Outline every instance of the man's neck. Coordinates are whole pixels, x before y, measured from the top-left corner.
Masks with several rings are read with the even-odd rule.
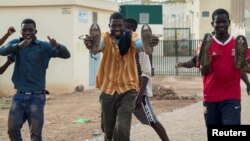
[[[215,35],[216,39],[217,39],[221,42],[224,43],[229,39],[230,35],[231,34],[225,33],[227,34],[217,34]]]

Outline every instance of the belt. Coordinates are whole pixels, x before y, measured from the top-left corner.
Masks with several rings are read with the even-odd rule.
[[[49,91],[45,90],[37,91],[22,91],[18,90],[17,93],[28,94],[26,95],[35,94],[49,94]]]

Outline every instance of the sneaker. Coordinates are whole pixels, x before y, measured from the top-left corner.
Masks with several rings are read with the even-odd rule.
[[[209,49],[211,45],[212,37],[210,34],[206,33],[204,36],[203,40],[202,41],[199,57],[200,63],[201,68],[200,66],[201,73],[203,76],[208,74],[210,70],[210,68],[211,58],[209,53]]]
[[[246,64],[246,56],[248,47],[246,39],[243,35],[239,35],[239,37],[238,35],[235,41],[235,67],[238,69],[243,69],[243,68]]]
[[[153,50],[153,47],[151,46],[150,39],[152,36],[152,31],[149,25],[146,24],[142,26],[141,33],[141,37],[143,46],[145,53],[150,54],[148,55],[152,54]]]

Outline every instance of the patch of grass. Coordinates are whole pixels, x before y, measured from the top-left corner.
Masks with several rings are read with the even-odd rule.
[[[9,109],[10,108],[10,104],[0,104],[0,108],[3,109]]]
[[[10,101],[6,101],[2,103],[0,103],[0,109],[9,109],[10,107]]]

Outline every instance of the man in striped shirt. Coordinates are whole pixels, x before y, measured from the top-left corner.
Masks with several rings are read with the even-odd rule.
[[[130,139],[131,118],[135,107],[135,99],[137,95],[139,88],[139,84],[137,71],[135,58],[136,50],[143,51],[141,40],[132,37],[131,32],[124,30],[124,18],[119,12],[115,12],[110,16],[109,23],[110,32],[106,32],[101,35],[101,40],[98,49],[93,49],[93,37],[88,36],[84,39],[84,43],[88,49],[90,49],[94,54],[102,51],[102,58],[96,79],[96,87],[101,90],[100,100],[102,113],[102,128],[105,134],[105,141],[129,141]],[[156,38],[151,38],[153,45]]]

